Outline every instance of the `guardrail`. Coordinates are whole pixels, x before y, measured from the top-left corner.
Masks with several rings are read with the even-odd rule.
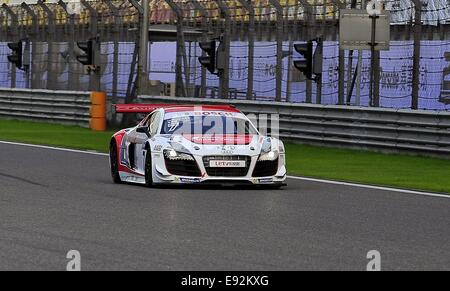
[[[106,130],[106,94],[101,92],[86,92],[64,91],[38,90],[22,89],[0,88],[0,117],[5,118],[31,120],[62,124],[75,125],[86,127],[96,130]]]
[[[450,157],[450,112],[446,112],[414,110],[399,110],[375,108],[369,108],[304,104],[291,104],[272,102],[258,102],[242,100],[207,99],[151,96],[140,96],[140,101],[144,103],[223,104],[232,104],[247,114],[279,114],[279,123],[280,137],[284,140],[320,145],[356,148],[392,152],[404,152],[444,156]]]

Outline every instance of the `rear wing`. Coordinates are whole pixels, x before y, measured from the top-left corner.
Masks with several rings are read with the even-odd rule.
[[[183,109],[187,111],[191,109],[193,110],[214,111],[220,111],[241,112],[232,105],[191,105],[169,104],[116,104],[114,105],[116,113],[133,114],[147,114],[152,112],[158,109],[164,108],[171,109],[177,111],[182,111]]]
[[[150,113],[158,109],[163,108],[174,106],[173,104],[116,104],[114,105],[116,113],[125,113],[123,114],[130,113],[138,114],[141,113],[143,114]]]

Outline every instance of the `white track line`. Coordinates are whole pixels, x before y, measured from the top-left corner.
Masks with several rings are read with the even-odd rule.
[[[445,198],[449,199],[450,195],[424,192],[419,191],[407,190],[402,189],[368,185],[352,183],[327,180],[311,178],[291,176],[288,176],[289,179],[306,181],[327,184],[345,186],[357,188],[371,189],[374,190],[394,192],[399,193],[416,195],[432,197],[441,198]],[[76,153],[87,154],[99,156],[110,156],[107,154],[102,153],[87,151],[77,150],[55,147],[29,144],[3,141],[0,141],[0,144],[14,145],[51,150],[63,151],[67,152]]]
[[[299,180],[313,182],[328,184],[335,185],[346,186],[358,188],[370,189],[384,191],[395,192],[400,193],[417,195],[434,197],[443,198],[450,198],[450,195],[442,194],[431,193],[418,191],[408,190],[378,186],[374,186],[361,184],[350,183],[346,182],[342,182],[327,180],[311,178],[300,177],[292,176],[288,176],[289,179]]]
[[[87,154],[101,156],[108,156],[110,155],[102,153],[91,151],[86,151],[69,149],[57,147],[39,145],[35,145],[23,143],[10,142],[4,141],[0,141],[0,144],[14,145],[18,146],[22,146],[36,148],[61,151],[76,153]]]

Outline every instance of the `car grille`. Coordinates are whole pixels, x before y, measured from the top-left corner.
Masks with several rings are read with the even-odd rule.
[[[207,174],[212,177],[244,177],[248,174],[251,161],[251,156],[205,156],[203,159],[204,164]],[[246,168],[214,168],[210,167],[210,161],[214,160],[235,161],[246,161]]]
[[[256,164],[252,177],[267,177],[276,175],[277,171],[278,171],[279,159],[277,159],[273,161],[258,161]]]
[[[197,161],[175,160],[171,160],[167,158],[165,158],[166,167],[169,173],[173,175],[181,176],[194,177],[201,177],[201,172],[196,162]]]

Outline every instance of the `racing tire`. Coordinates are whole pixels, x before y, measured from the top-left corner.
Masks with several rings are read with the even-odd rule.
[[[150,151],[147,151],[145,161],[145,185],[150,188],[153,186],[152,167],[152,156]]]
[[[110,155],[110,160],[111,176],[114,183],[118,184],[122,183],[119,172],[119,163],[117,151],[117,145],[115,141],[113,141],[110,146],[110,152],[109,157]]]

